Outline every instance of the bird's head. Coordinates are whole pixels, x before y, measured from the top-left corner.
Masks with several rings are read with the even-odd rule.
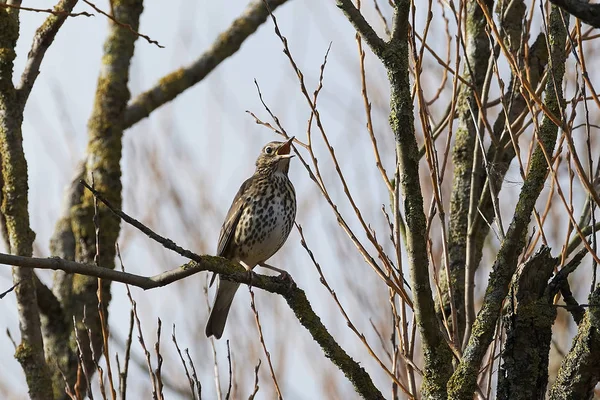
[[[292,141],[295,139],[292,137],[284,142],[270,142],[263,147],[259,156],[256,161],[257,172],[267,174],[272,174],[278,172],[286,174],[288,173],[290,160],[294,155],[290,154]]]

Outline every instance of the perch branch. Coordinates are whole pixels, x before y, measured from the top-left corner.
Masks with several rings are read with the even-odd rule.
[[[163,237],[133,218],[115,208],[99,193],[85,182],[80,182],[89,190],[111,211],[116,215],[165,247],[193,261],[182,266],[151,277],[143,276],[101,268],[88,264],[82,264],[55,258],[34,260],[39,261],[45,260],[37,268],[49,265],[68,272],[84,273],[89,275],[120,282],[147,289],[164,286],[201,271],[209,271],[219,274],[224,279],[249,285],[274,293],[282,295],[302,325],[309,331],[313,338],[322,348],[326,356],[341,370],[354,386],[356,391],[366,399],[383,399],[381,392],[376,388],[367,372],[341,348],[313,310],[303,290],[280,278],[254,274],[251,278],[245,269],[236,263],[220,257],[205,255],[201,256],[179,246],[171,240]],[[36,268],[35,262],[27,262],[29,268]],[[3,256],[0,252],[0,264]],[[71,268],[70,272],[63,268]]]

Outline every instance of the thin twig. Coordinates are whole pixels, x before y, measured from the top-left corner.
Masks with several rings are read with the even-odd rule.
[[[411,300],[400,282],[399,277],[392,273],[387,274],[377,263],[358,239],[349,226],[330,197],[320,173],[317,161],[312,149],[310,127],[314,119],[332,160],[338,177],[343,187],[346,197],[349,201],[367,237],[379,252],[380,257],[385,263],[387,259],[381,251],[381,247],[372,234],[358,207],[351,193],[332,146],[324,129],[317,107],[317,99],[323,79],[323,71],[327,60],[326,56],[321,66],[318,88],[311,98],[306,87],[303,74],[291,53],[286,37],[282,35],[276,17],[270,12],[275,32],[283,46],[284,52],[297,76],[301,91],[311,110],[308,127],[308,150],[315,170],[315,174],[299,154],[299,159],[307,170],[312,180],[316,182],[321,192],[331,207],[337,218],[339,224],[344,230],[367,262],[384,282],[395,290],[407,303],[413,305]],[[278,119],[268,110],[280,129],[284,131]],[[349,6],[355,10],[362,19],[362,16],[353,4]],[[387,271],[392,271],[391,266],[385,265]]]
[[[141,324],[137,311],[137,304],[133,298],[129,289],[129,285],[126,285],[127,295],[129,299],[134,316],[138,332],[138,339],[146,358],[146,362],[148,370],[152,385],[152,396],[154,400],[158,400],[158,392],[157,381],[156,376],[153,370],[151,360],[150,353],[147,349],[143,335],[142,331]]]
[[[250,305],[254,314],[260,341],[265,355],[267,360],[271,375],[277,394],[279,400],[283,400],[280,388],[275,374],[271,360],[270,354],[267,349],[264,338],[258,312],[256,308],[255,303],[254,294],[251,286],[249,286],[250,297],[251,301]]]
[[[10,332],[9,328],[6,328],[6,334],[9,339],[9,340],[12,344],[14,349],[18,348],[17,347],[17,344],[13,337],[12,336]]]
[[[126,400],[127,388],[127,381],[129,369],[129,365],[131,358],[131,347],[133,339],[134,317],[134,313],[132,308],[130,312],[128,333],[125,345],[125,355],[123,372],[119,371],[119,387],[121,396],[120,400]],[[118,259],[123,273],[125,270],[118,243],[116,243],[115,246]],[[118,357],[117,360],[118,363]]]
[[[230,343],[228,339],[227,342],[227,349],[228,369],[229,381],[228,385],[228,389],[226,394],[225,399],[228,400],[230,399],[232,384],[232,367],[231,358]]]
[[[0,294],[0,299],[2,299],[8,294],[14,290],[20,283],[20,281],[7,290],[1,293]]]
[[[160,352],[160,344],[161,334],[162,322],[160,318],[158,318],[157,327],[157,340],[154,347],[155,349],[157,360],[157,367],[155,373],[157,384],[157,393],[158,399],[164,400],[163,390],[162,371],[163,358]]]
[[[78,13],[70,13],[79,0],[62,0],[55,6],[54,10],[41,10],[18,7],[24,10],[42,12],[49,12],[51,14],[37,30],[34,36],[33,40],[21,78],[20,84],[16,87],[18,99],[23,110],[27,100],[36,79],[39,74],[40,66],[47,50],[53,42],[56,35],[68,17],[73,17],[83,15],[89,17],[93,15],[86,12]],[[9,4],[0,4],[0,6],[11,7]]]
[[[376,354],[366,339],[365,335],[361,333],[350,319],[334,290],[330,286],[323,273],[321,267],[316,260],[313,253],[308,246],[305,239],[301,225],[296,224],[296,227],[301,237],[301,245],[307,252],[320,277],[320,281],[328,291],[338,307],[339,310],[345,320],[347,325],[365,346],[370,355],[375,359],[380,366],[388,375],[408,396],[412,396],[406,387],[387,367]],[[411,363],[411,360],[405,359],[406,363]],[[416,370],[420,372],[416,366],[414,366]]]
[[[187,358],[192,370],[192,378],[194,382],[195,382],[198,399],[201,400],[201,384],[198,378],[194,364],[192,359],[189,353],[189,349],[186,348],[185,351]]]
[[[259,384],[258,386],[259,380],[259,369],[261,364],[261,360],[259,359],[257,364],[254,370],[255,377],[254,382],[254,388],[248,400],[254,400],[255,397],[259,390]]]
[[[109,329],[106,318],[105,309],[104,296],[103,298],[104,291],[102,279],[98,277],[96,294],[98,301],[98,312],[103,343],[103,353],[106,361],[107,375],[111,391],[112,400],[116,400],[116,391],[114,386],[109,346]],[[99,267],[100,251],[100,226],[97,197],[94,197],[93,206],[94,204],[94,213],[93,218],[95,237],[95,242],[96,252],[94,256],[94,264]],[[94,185],[94,176],[92,172],[91,176],[92,180],[92,188]]]
[[[99,8],[94,4],[88,0],[82,0],[87,4],[99,13],[103,15],[109,19],[117,25],[124,28],[128,30],[135,35],[144,39],[149,43],[155,45],[160,48],[164,48],[164,46],[160,45],[158,41],[152,39],[148,36],[140,33],[133,29],[130,24],[124,23],[119,21],[111,15],[105,12]]]
[[[173,324],[172,333],[172,340],[175,346],[181,362],[184,368],[185,374],[189,384],[191,393],[192,395],[192,399],[195,400],[197,399],[196,393],[194,389],[194,382],[190,376],[188,368],[177,341],[175,331],[175,324]]]
[[[80,16],[93,17],[94,15],[87,12],[83,12],[73,13],[64,11],[49,9],[41,9],[19,6],[7,3],[0,3],[0,7],[16,9],[25,11],[29,11],[41,13],[48,13],[56,16],[65,17],[75,17]]]
[[[79,331],[75,317],[73,315],[73,323],[75,335],[75,339],[77,346],[78,368],[78,377],[77,382],[75,386],[75,391],[79,399],[79,397],[83,390],[83,384],[85,384],[87,388],[87,395],[93,400],[93,394],[91,389],[91,385],[90,374],[87,369],[86,364],[83,357],[84,351],[82,343],[79,335]],[[85,312],[82,314],[85,315]],[[85,382],[82,381],[85,379]]]

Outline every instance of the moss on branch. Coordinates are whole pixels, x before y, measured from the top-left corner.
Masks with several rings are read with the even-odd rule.
[[[472,399],[477,385],[478,370],[489,345],[493,337],[502,302],[506,296],[511,278],[516,269],[518,257],[525,244],[525,237],[534,207],[543,187],[548,171],[548,164],[545,154],[551,157],[556,143],[558,128],[546,115],[537,134],[538,144],[531,158],[526,179],[521,190],[512,221],[500,248],[491,273],[481,309],[474,323],[471,336],[459,365],[448,384],[448,398],[453,399]],[[548,80],[546,87],[544,101],[547,108],[555,115],[560,115],[564,104],[562,88],[566,57],[565,48],[566,34],[560,10],[553,6],[550,17],[549,38],[551,53],[551,65],[553,77]],[[568,25],[568,16],[564,16]]]

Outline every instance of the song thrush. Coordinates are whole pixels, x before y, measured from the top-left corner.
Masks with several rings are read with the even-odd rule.
[[[290,233],[295,219],[296,209],[296,200],[294,188],[288,177],[290,159],[294,156],[290,154],[293,137],[285,142],[271,142],[264,146],[256,162],[256,169],[253,175],[242,184],[232,203],[220,232],[217,255],[238,262],[250,272],[257,264],[284,274],[284,271],[264,263],[281,248]],[[218,339],[222,336],[228,314],[239,283],[228,281],[219,277],[216,296],[205,330],[207,337],[213,335]]]

